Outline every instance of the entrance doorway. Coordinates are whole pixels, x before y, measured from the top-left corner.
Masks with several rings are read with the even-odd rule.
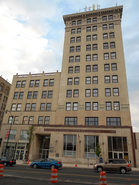
[[[45,135],[47,136],[41,136],[40,144],[40,148],[39,155],[41,159],[48,158],[49,156],[49,151],[50,139],[50,135]]]

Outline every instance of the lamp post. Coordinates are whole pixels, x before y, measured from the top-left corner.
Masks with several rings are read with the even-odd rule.
[[[6,155],[7,149],[10,136],[11,129],[12,125],[12,123],[10,124],[10,128],[7,141],[5,150],[4,154],[5,152],[5,157]],[[13,116],[10,111],[6,110],[5,113],[6,115],[8,111],[9,112],[12,118],[12,122],[13,122]]]

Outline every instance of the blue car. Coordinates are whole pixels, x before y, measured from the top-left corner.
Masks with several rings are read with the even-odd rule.
[[[40,160],[42,161],[36,162],[32,162],[30,165],[31,167],[36,168],[48,168],[52,169],[57,168],[57,169],[61,167],[62,167],[62,162],[61,161],[57,161],[53,159],[47,158],[45,159]]]

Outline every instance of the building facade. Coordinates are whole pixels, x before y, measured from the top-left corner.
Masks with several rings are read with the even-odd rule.
[[[131,162],[132,165],[136,166],[136,162],[133,141],[133,135],[131,121],[125,66],[122,37],[121,28],[121,22],[123,6],[117,6],[111,8],[89,11],[73,14],[63,16],[65,27],[65,35],[63,55],[62,68],[61,73],[57,72],[48,74],[43,72],[42,74],[15,75],[11,86],[10,97],[8,101],[7,108],[12,115],[5,115],[2,127],[3,146],[0,152],[4,153],[6,145],[6,134],[12,123],[9,145],[9,153],[15,152],[16,159],[26,159],[28,142],[26,134],[29,125],[34,124],[36,128],[35,133],[35,137],[32,143],[30,153],[30,159],[44,158],[48,156],[65,162],[74,163],[87,163],[89,158],[90,163],[95,163],[98,159],[95,153],[98,142],[101,148],[101,157],[105,160],[108,158],[124,158]]]

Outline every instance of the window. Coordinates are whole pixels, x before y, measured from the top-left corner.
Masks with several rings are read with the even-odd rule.
[[[113,71],[117,70],[117,63],[112,63],[111,66],[111,70]]]
[[[20,88],[21,82],[22,81],[17,81],[16,86],[16,88]]]
[[[50,121],[50,117],[49,116],[45,116],[44,124],[49,124]]]
[[[43,124],[43,116],[39,116],[38,123],[39,124]]]
[[[64,135],[63,151],[63,156],[74,157],[76,157],[76,135]]]
[[[91,61],[91,55],[86,55],[86,61]]]
[[[36,107],[36,103],[32,103],[31,106],[31,111],[35,111]]]
[[[9,89],[6,89],[5,94],[8,95],[9,93]]]
[[[110,76],[105,76],[105,83],[110,83]]]
[[[34,80],[30,80],[30,84],[29,87],[33,87],[34,85]]]
[[[86,84],[91,84],[91,77],[86,77]]]
[[[93,72],[97,72],[98,70],[98,65],[93,65]]]
[[[77,125],[77,117],[65,117],[65,125]]]
[[[120,103],[118,102],[114,102],[113,105],[115,107],[113,107],[115,111],[118,110],[120,110]]]
[[[76,42],[81,42],[81,37],[76,37]]]
[[[86,41],[91,41],[91,35],[87,35],[86,37]]]
[[[4,86],[0,85],[0,91],[2,91],[3,87]]]
[[[20,92],[19,95],[19,99],[23,99],[24,92]]]
[[[54,79],[50,79],[49,82],[49,86],[53,86],[54,84]]]
[[[97,22],[97,17],[94,17],[93,20],[93,22]]]
[[[21,111],[21,104],[17,104],[17,111]]]
[[[27,124],[28,122],[28,116],[24,116],[23,119],[22,125],[23,124]]]
[[[25,87],[26,83],[26,81],[22,81],[21,87],[23,87],[21,88]]]
[[[51,111],[51,103],[47,103],[46,110],[47,111]]]
[[[0,94],[0,99],[1,101],[2,94]]]
[[[79,20],[77,21],[77,25],[79,25],[83,23],[81,22],[83,21]]]
[[[72,90],[67,90],[67,93],[66,97],[72,97]]]
[[[98,84],[98,78],[99,77],[95,76],[93,78],[93,84]]]
[[[81,28],[77,28],[77,33],[81,33]]]
[[[30,103],[26,103],[25,110],[26,111],[30,111]]]
[[[108,39],[108,33],[103,33],[103,39]]]
[[[71,37],[70,42],[71,43],[75,43],[75,37]]]
[[[13,99],[17,99],[18,97],[18,92],[15,92],[14,95]]]
[[[108,18],[109,20],[113,20],[113,15],[109,15]]]
[[[29,124],[33,124],[34,122],[34,116],[30,116],[29,119]]]
[[[93,61],[99,60],[98,59],[98,55],[97,54],[93,54]]]
[[[69,63],[75,62],[74,61],[74,56],[70,56],[69,59]]]
[[[80,71],[80,66],[75,66],[75,73],[79,73]]]
[[[112,33],[109,33],[109,38],[114,38],[115,36],[114,37],[114,32],[110,32]]]
[[[103,49],[108,49],[108,43],[103,43]]]
[[[19,117],[17,116],[15,116],[14,119],[14,123],[12,124],[18,124]]]
[[[36,80],[35,83],[35,87],[39,87],[40,80]]]
[[[71,110],[71,103],[66,103],[66,110],[69,111]]]
[[[107,16],[102,16],[102,21],[107,21]]]
[[[79,91],[80,90],[76,89],[74,91],[73,97],[79,97]]]
[[[118,76],[117,75],[113,75],[112,78],[112,83],[118,83]]]
[[[16,104],[12,104],[11,111],[16,111]]]
[[[88,18],[87,21],[87,23],[91,23],[91,18]]]
[[[85,102],[85,110],[91,110],[91,103],[89,102]]]
[[[91,45],[86,45],[86,51],[90,51],[91,49]]]
[[[78,109],[78,103],[77,102],[73,102],[73,111],[77,111]]]
[[[73,73],[73,67],[69,67],[68,69],[68,73]]]
[[[33,99],[37,99],[38,91],[34,91],[33,94]]]
[[[91,97],[91,89],[86,89],[85,92],[85,97]]]
[[[76,56],[75,58],[75,62],[80,62],[80,56]]]
[[[109,58],[109,53],[104,53],[104,60],[108,60]]]
[[[110,48],[115,48],[115,42],[110,42]]]
[[[86,72],[91,72],[91,65],[86,65]]]
[[[74,85],[79,85],[79,77],[75,77],[77,78],[74,78]]]
[[[93,40],[97,40],[97,34],[96,34],[92,36],[93,38]]]
[[[8,123],[8,124],[12,124],[13,120],[13,116],[9,116]]]
[[[72,21],[72,25],[76,25],[76,21]]]
[[[112,103],[110,102],[106,102],[106,110],[112,110]]]
[[[98,97],[98,89],[93,89],[93,97]]]
[[[116,59],[116,54],[117,53],[113,52],[111,54],[111,59]]]
[[[80,52],[81,47],[80,46],[76,46],[76,52]]]
[[[67,85],[72,85],[72,78],[68,78]]]
[[[28,140],[28,136],[27,131],[23,130],[21,130],[20,136],[20,140],[26,140],[27,141]]]
[[[108,117],[106,118],[107,124],[107,126],[121,126],[121,118],[119,117]]]
[[[109,25],[109,29],[114,29],[114,24],[112,23],[110,24]]]
[[[107,30],[107,24],[103,24],[103,30]]]
[[[110,67],[109,64],[104,64],[104,71],[110,71]]]
[[[93,26],[93,31],[97,31],[97,26]]]
[[[10,132],[10,130],[6,130],[6,133],[9,131],[9,140],[15,140],[16,134],[16,130],[11,130]],[[6,139],[6,138],[5,137],[5,139]]]
[[[54,91],[48,91],[48,98],[52,98],[53,92]]]
[[[119,88],[113,88],[113,96],[119,96]]]
[[[93,44],[93,50],[97,50],[97,44]]]
[[[71,29],[71,34],[75,34],[75,29]]]
[[[71,47],[70,48],[70,52],[74,52],[74,46],[73,46]]]
[[[32,97],[32,91],[29,91],[28,94],[27,99],[31,99]]]
[[[91,32],[91,25],[90,27],[86,27],[86,32]]]
[[[48,86],[48,79],[44,79],[44,83],[43,86]]]
[[[47,92],[48,91],[42,91],[42,98],[46,98]]]
[[[41,103],[40,106],[40,111],[45,111],[45,103]]]
[[[105,96],[111,96],[111,89],[109,88],[105,88]]]
[[[92,109],[95,111],[99,110],[98,109],[98,102],[93,102]]]

